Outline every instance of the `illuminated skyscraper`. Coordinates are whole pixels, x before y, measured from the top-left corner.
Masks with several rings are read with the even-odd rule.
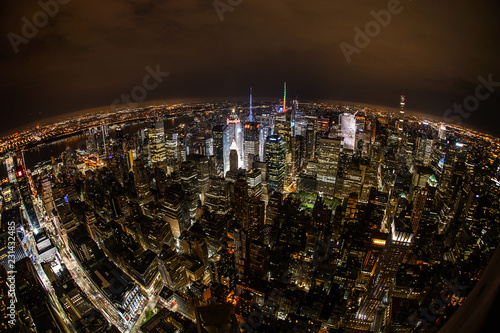
[[[208,188],[209,178],[209,158],[205,156],[201,155],[187,155],[187,161],[191,161],[195,164],[197,172],[198,186],[198,192],[200,195],[201,203],[204,204],[205,194]]]
[[[286,82],[284,82],[284,91],[283,104],[282,111],[285,112],[286,112],[286,97],[287,91],[286,86]]]
[[[403,129],[403,124],[405,113],[405,95],[401,95],[400,98],[400,116],[397,124],[397,128],[400,133]]]
[[[184,200],[178,195],[171,195],[165,197],[161,204],[160,209],[160,215],[164,221],[170,224],[173,236],[178,239],[184,230],[188,229],[190,226],[190,215],[189,208]]]
[[[447,130],[445,125],[442,123],[440,123],[440,125],[438,133],[438,138],[441,140],[445,140],[446,138],[446,130]]]
[[[14,159],[12,156],[9,156],[5,161],[8,177],[10,183],[15,184],[16,180],[15,164]]]
[[[451,142],[447,147],[443,165],[442,172],[439,183],[439,189],[444,197],[449,200],[456,194],[457,188],[457,180],[454,176],[459,165],[464,163],[466,159],[467,151],[467,145],[460,142]]]
[[[179,153],[178,155],[179,146],[177,137],[178,137],[177,133],[166,133],[165,136],[166,161],[166,162],[168,169],[168,173],[172,172],[174,168],[173,166],[179,161]]]
[[[230,116],[227,120],[227,124],[229,129],[229,142],[235,142],[237,152],[239,158],[238,163],[238,167],[243,167],[243,133],[241,123],[234,109],[233,110]]]
[[[162,249],[161,253],[158,257],[159,266],[159,270],[162,278],[165,282],[168,287],[173,290],[177,290],[187,284],[187,278],[185,270],[185,267],[182,263],[181,257],[175,252],[167,245],[165,244]]]
[[[278,135],[272,135],[267,138],[266,143],[266,157],[268,176],[268,180],[270,187],[275,190],[282,191],[284,183],[285,175],[286,153],[286,147],[284,142],[282,138]]]
[[[259,153],[260,143],[260,135],[259,130],[260,124],[253,122],[249,122],[244,125],[244,167],[247,171],[251,169],[254,161],[257,157],[260,157]]]
[[[344,139],[344,146],[343,144],[344,149],[353,150],[354,150],[355,146],[356,123],[356,117],[353,115],[348,113],[344,113],[341,117],[341,130],[342,136]]]
[[[368,291],[363,299],[356,315],[356,320],[371,322],[374,320],[375,311],[381,304],[384,299],[391,296],[391,287],[399,266],[403,261],[410,247],[413,243],[414,233],[409,218],[406,222],[393,218],[391,225],[391,230],[386,241],[385,246],[380,258],[379,264],[377,265],[371,281],[368,287]],[[413,226],[414,230],[419,226]]]
[[[318,163],[317,178],[317,192],[321,192],[325,195],[330,197],[334,195],[338,166],[339,157],[342,150],[342,138],[331,138],[323,137],[319,138],[317,150]]]
[[[87,136],[86,145],[89,152],[97,154],[101,154],[105,152],[106,135],[107,131],[107,126],[100,126],[102,127],[97,127],[89,129]]]
[[[163,119],[157,119],[154,124],[149,133],[149,138],[151,157],[151,162],[154,167],[158,167],[162,168],[166,167],[166,154],[165,137]]]
[[[412,229],[414,233],[417,233],[420,222],[421,219],[424,212],[424,210],[427,200],[428,193],[428,189],[426,188],[421,188],[423,189],[419,189],[416,195],[412,212],[411,219],[411,223]]]
[[[291,120],[291,113],[283,113],[276,116],[274,133],[278,135],[282,138],[285,145],[285,173],[284,186],[287,186],[292,177],[295,170],[293,161],[292,160],[292,149]]]
[[[265,113],[255,116],[257,124],[259,122],[260,140],[260,160],[263,161],[265,160],[265,146],[267,137],[273,134],[274,129],[275,115],[268,113]]]
[[[151,154],[149,142],[149,129],[147,128],[143,128],[145,129],[140,129],[138,133],[138,139],[137,158],[140,158],[150,162],[151,160]]]
[[[259,197],[262,193],[262,174],[260,170],[258,169],[252,169],[246,173],[246,178],[248,186],[248,190],[249,196],[255,196]]]
[[[433,146],[433,142],[432,137],[427,135],[428,134],[420,134],[417,138],[416,143],[417,143],[415,160],[425,166],[429,165],[431,161],[431,157]]]
[[[188,206],[191,220],[194,221],[196,216],[196,209],[197,209],[200,191],[198,174],[197,167],[196,163],[192,161],[186,161],[181,163],[179,168],[182,188],[184,193],[184,197]]]
[[[291,132],[291,136],[294,137],[296,136],[296,117],[298,110],[298,102],[299,101],[295,100],[293,102],[291,114],[290,124]]]
[[[210,178],[205,200],[206,205],[210,211],[217,214],[224,215],[228,213],[230,209],[230,192],[229,183],[225,180],[221,178]]]

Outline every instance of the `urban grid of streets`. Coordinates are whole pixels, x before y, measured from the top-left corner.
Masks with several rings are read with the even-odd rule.
[[[91,279],[87,272],[76,258],[72,250],[55,230],[55,226],[60,224],[57,214],[50,218],[45,210],[44,205],[40,197],[32,194],[32,199],[35,204],[37,215],[41,221],[40,225],[49,237],[53,244],[55,245],[57,254],[55,260],[60,260],[67,268],[77,285],[85,294],[95,308],[101,312],[108,322],[114,325],[122,332],[138,331],[147,311],[153,310],[158,300],[158,296],[152,292],[155,288],[146,291],[147,302],[143,304],[134,317],[128,320],[122,315],[103,293],[98,285]],[[30,251],[35,268],[42,283],[49,296],[50,303],[62,320],[63,328],[66,331],[76,331],[63,308],[58,300],[54,290],[41,264],[34,238],[33,230],[29,230],[26,234],[29,239],[29,243],[32,247]],[[296,189],[296,183],[292,182],[283,189],[284,194],[292,192]],[[477,133],[470,131],[467,135],[478,135]],[[28,177],[30,183],[30,187],[33,188],[30,177]]]
[[[52,219],[57,219],[58,216],[48,217],[42,204],[39,198],[33,197],[35,201],[38,212],[43,217],[41,225],[57,249],[57,257],[61,258],[77,285],[81,288],[92,303],[105,317],[110,322],[123,332],[130,330],[131,324],[127,322],[105,296],[103,296],[99,288],[95,284],[87,275],[86,271],[82,268],[69,247],[66,247],[61,239],[55,232],[53,223],[57,223]],[[51,297],[51,301],[56,308],[60,316],[64,321],[68,330],[74,331],[74,328],[60,304],[56,296],[51,284],[39,262],[36,246],[33,246],[33,253],[35,253],[35,267],[45,288]],[[35,240],[31,239],[30,244],[36,244]],[[29,232],[30,237],[33,237],[33,233]]]

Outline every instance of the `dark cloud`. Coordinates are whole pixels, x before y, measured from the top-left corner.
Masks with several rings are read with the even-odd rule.
[[[399,93],[407,94],[408,108],[441,116],[445,110],[474,92],[478,76],[491,74],[500,82],[498,33],[500,27],[497,18],[500,6],[497,2],[485,0],[473,2],[444,0],[439,2],[401,0],[401,14],[393,15],[389,24],[348,64],[339,46],[341,42],[353,43],[355,26],[362,28],[373,19],[370,12],[387,8],[388,1],[295,0],[257,1],[244,0],[232,11],[225,12],[222,23],[211,1],[191,0],[86,0],[71,0],[25,45],[20,45],[20,52],[15,54],[6,35],[10,32],[21,34],[23,17],[30,19],[40,9],[38,1],[3,0],[0,4],[1,31],[2,35],[0,68],[3,78],[0,84],[2,111],[10,119],[0,125],[0,133],[30,121],[87,108],[110,105],[113,100],[142,82],[147,66],[160,65],[162,70],[171,73],[158,88],[148,93],[147,99],[245,97],[249,86],[253,86],[256,97],[280,97],[283,80],[290,86],[290,95],[305,99],[328,99],[356,101],[397,107]],[[495,124],[500,120],[496,111],[500,104],[499,89],[467,119],[470,124],[500,136]]]

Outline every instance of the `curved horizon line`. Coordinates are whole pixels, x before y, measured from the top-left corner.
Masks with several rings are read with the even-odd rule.
[[[0,134],[0,140],[15,133],[20,133],[31,129],[31,128],[39,125],[44,126],[75,117],[82,114],[102,112],[109,113],[122,111],[128,109],[125,107],[129,104],[117,104],[114,110],[111,109],[113,105],[109,105],[89,108],[65,113],[44,118],[21,125],[6,131]],[[172,105],[182,103],[186,104],[201,103],[245,102],[246,97],[230,97],[223,99],[214,97],[212,98],[183,98],[161,99],[139,102],[135,108],[140,108],[153,106],[157,103],[168,104]],[[359,106],[384,109],[394,112],[400,111],[395,107],[373,104],[366,102],[344,101],[332,99],[305,99],[298,103],[308,103],[312,102],[327,103],[339,103],[336,105],[355,106]],[[443,119],[438,120],[439,116],[422,111],[417,111],[406,108],[405,112],[422,117],[427,117],[433,120],[442,122],[448,125],[456,125],[446,123]],[[254,103],[261,101],[266,101],[281,100],[274,97],[262,97],[264,98],[254,99]],[[492,135],[476,128],[471,127],[467,124],[468,127],[458,126],[456,127],[467,128],[485,134]]]

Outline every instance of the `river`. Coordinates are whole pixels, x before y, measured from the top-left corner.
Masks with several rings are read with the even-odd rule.
[[[51,160],[52,157],[57,157],[68,148],[74,149],[79,148],[86,148],[86,135],[76,135],[71,137],[60,140],[38,147],[33,148],[25,152],[24,157],[26,168],[32,170],[37,163]],[[145,121],[140,123],[128,124],[123,124],[122,127],[124,134],[129,134],[129,135],[137,133],[141,129],[149,127],[153,124]],[[164,126],[165,130],[172,129],[184,123],[185,124],[192,122],[193,117],[179,117],[174,119],[164,120]],[[115,127],[109,129],[110,138],[115,138]],[[2,178],[6,176],[5,164],[0,171],[0,175]]]

